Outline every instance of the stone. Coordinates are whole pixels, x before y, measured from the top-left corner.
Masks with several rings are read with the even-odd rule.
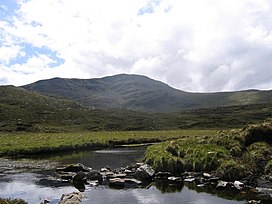
[[[184,179],[184,182],[191,182],[195,181],[195,178],[188,178]]]
[[[257,200],[249,200],[251,201],[247,201],[246,204],[261,204],[261,200],[255,201]]]
[[[152,167],[146,164],[143,165],[138,168],[137,169],[135,173],[135,178],[142,181],[145,180],[149,180],[153,178],[155,174],[155,172],[152,168]]]
[[[272,189],[270,188],[266,188],[258,187],[256,188],[259,193],[268,195],[272,197]]]
[[[74,177],[73,175],[73,179],[72,177],[73,182],[85,182],[87,178],[86,173],[82,172],[77,173]]]
[[[155,177],[158,178],[167,178],[172,176],[173,175],[169,172],[159,172],[155,174]]]
[[[66,167],[61,168],[57,168],[56,171],[59,172],[73,172],[77,173],[81,171],[84,172],[88,172],[92,170],[92,168],[90,168],[80,163],[76,164],[73,164]]]
[[[235,181],[233,184],[236,189],[241,190],[244,186],[244,184],[243,183],[239,181]]]
[[[82,200],[84,197],[84,195],[80,192],[72,192],[74,193],[63,194],[58,204],[79,204]]]
[[[69,180],[67,181],[71,180],[72,180],[72,179],[75,175],[75,173],[71,173],[67,172],[68,173],[62,173],[60,174],[60,178],[64,180]]]
[[[125,181],[125,187],[128,188],[137,188],[143,184],[142,182],[136,179],[132,178],[126,178],[124,179]]]
[[[112,177],[115,178],[124,178],[128,175],[127,174],[117,173],[118,174],[113,174]]]
[[[211,175],[207,173],[203,173],[204,178],[211,178]]]
[[[229,183],[225,181],[219,181],[216,187],[218,189],[225,189],[227,187]]]
[[[94,170],[89,171],[91,172],[86,173],[86,179],[89,180],[93,180],[91,181],[96,180],[101,183],[103,179],[103,176],[99,173],[101,172]]]
[[[220,177],[211,177],[210,180],[210,182],[216,182],[220,180]]]
[[[182,179],[180,177],[176,177],[173,176],[166,178],[170,181],[180,181]]]
[[[125,180],[120,178],[111,178],[113,179],[109,179],[109,187],[116,188],[120,189],[125,187]]]

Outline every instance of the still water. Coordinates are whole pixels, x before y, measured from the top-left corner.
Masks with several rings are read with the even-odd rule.
[[[129,165],[141,161],[144,155],[145,147],[132,147],[128,148],[120,148],[91,151],[85,151],[54,155],[48,155],[38,158],[10,160],[0,160],[0,197],[5,198],[21,198],[31,204],[40,204],[45,198],[51,200],[51,204],[57,203],[62,194],[77,191],[71,183],[64,183],[55,178],[54,169],[58,166],[74,163],[81,163],[94,169],[99,169],[103,167],[108,167],[115,169]],[[82,204],[107,204],[111,203],[118,204],[204,204],[244,204],[245,200],[236,195],[232,197],[227,195],[221,196],[215,192],[209,193],[204,189],[195,189],[195,187],[186,184],[182,184],[175,186],[157,183],[143,189],[139,188],[135,189],[125,189],[121,190],[111,189],[106,186],[86,186],[85,198]]]

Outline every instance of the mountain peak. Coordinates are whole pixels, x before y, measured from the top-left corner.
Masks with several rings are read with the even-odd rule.
[[[56,78],[38,81],[28,85],[22,86],[26,89],[33,91],[39,92],[46,95],[72,99],[90,107],[100,109],[110,109],[114,108],[123,109],[128,109],[147,112],[174,112],[191,109],[237,105],[241,105],[259,103],[264,103],[268,101],[272,101],[272,91],[248,91],[236,92],[214,93],[190,93],[175,89],[164,83],[142,75],[128,74],[119,74],[117,75],[100,78],[88,79],[70,79]]]

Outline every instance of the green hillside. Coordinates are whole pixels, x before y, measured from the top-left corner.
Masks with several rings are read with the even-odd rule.
[[[101,109],[127,109],[145,112],[177,112],[187,110],[203,108],[212,108],[226,106],[245,105],[252,104],[267,103],[272,102],[272,91],[263,91],[253,90],[233,92],[205,93],[190,93],[175,89],[163,83],[144,76],[136,75],[130,75],[122,74],[118,75],[96,79],[69,79],[55,78],[47,80],[42,80],[25,86],[23,87],[29,90],[34,91],[47,95],[60,98],[68,98],[79,102],[92,108]]]
[[[250,122],[263,120],[272,116],[272,103],[266,103],[237,106],[232,106],[216,108],[207,108],[191,110],[173,113],[150,113],[140,112],[122,109],[111,109],[105,110],[93,109],[71,100],[65,99],[58,99],[20,88],[12,86],[0,86],[0,131],[17,131],[40,132],[53,132],[94,131],[113,130],[117,131],[126,130],[156,130],[179,129],[196,129],[211,128],[218,129],[235,127],[239,127]]]

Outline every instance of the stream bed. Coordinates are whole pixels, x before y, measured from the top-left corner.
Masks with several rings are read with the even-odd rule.
[[[110,149],[87,151],[81,151],[69,153],[49,155],[45,155],[37,157],[27,158],[19,158],[15,160],[5,159],[0,159],[0,198],[20,198],[31,204],[39,204],[45,199],[50,200],[52,204],[58,203],[60,198],[63,193],[70,193],[78,190],[70,183],[66,183],[56,178],[55,169],[66,164],[77,163],[81,163],[94,169],[99,169],[103,167],[109,167],[113,169],[117,169],[135,163],[142,161],[146,147],[126,147]],[[107,204],[111,203],[118,204],[182,204],[244,204],[246,201],[246,192],[240,192],[218,191],[213,188],[199,187],[191,183],[184,183],[176,185],[155,182],[144,188],[112,189],[104,185],[93,186],[87,185],[84,193],[85,197],[82,204]]]

